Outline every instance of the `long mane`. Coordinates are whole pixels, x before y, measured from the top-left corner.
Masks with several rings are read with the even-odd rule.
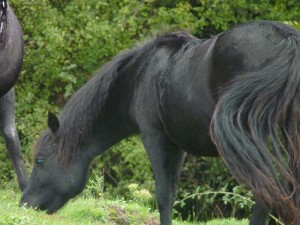
[[[131,50],[120,54],[112,60],[104,65],[101,69],[97,71],[91,80],[90,80],[76,92],[72,96],[64,107],[60,115],[60,127],[54,135],[48,130],[46,130],[37,143],[35,156],[37,155],[41,145],[48,143],[51,144],[55,143],[57,147],[57,155],[60,162],[67,165],[76,155],[79,150],[79,146],[84,141],[91,131],[95,121],[101,113],[101,111],[107,100],[118,78],[121,74],[119,73],[120,69],[128,64],[133,62],[141,55],[166,42],[171,43],[178,40],[182,41],[193,37],[187,33],[183,32],[177,32],[161,35]]]
[[[58,149],[58,157],[63,161],[70,161],[78,150],[80,143],[85,140],[85,139],[92,129],[93,123],[97,118],[101,112],[101,110],[107,101],[108,96],[118,77],[118,70],[129,61],[135,53],[135,51],[129,51],[131,52],[126,52],[120,55],[110,62],[106,64],[98,71],[96,73],[92,79],[90,80],[73,95],[72,96],[63,109],[60,116],[60,127],[55,135]]]

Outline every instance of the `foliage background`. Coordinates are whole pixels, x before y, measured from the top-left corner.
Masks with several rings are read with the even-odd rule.
[[[153,0],[91,0],[87,1],[75,0],[9,0],[22,25],[26,46],[26,53],[22,75],[16,87],[17,95],[17,125],[28,168],[30,171],[32,146],[42,130],[46,128],[46,116],[48,111],[58,112],[70,96],[92,76],[93,72],[119,52],[132,47],[136,43],[141,42],[160,32],[179,30],[188,30],[197,37],[207,38],[228,28],[235,24],[252,20],[268,19],[288,22],[299,27],[300,13],[300,3],[296,0]],[[108,194],[124,196],[128,195],[128,183],[138,183],[154,192],[154,185],[153,176],[139,137],[134,137],[123,141],[98,159],[92,164],[93,174],[99,173],[104,175],[105,189]],[[223,187],[230,192],[237,184],[220,160],[188,156],[184,166],[179,189],[178,199],[196,191],[219,190]],[[176,206],[177,212],[185,218],[195,217],[205,220],[211,217],[222,216],[248,217],[250,208],[236,209],[236,205],[224,205],[222,198],[213,195],[194,199],[190,198],[183,204]],[[2,139],[0,145],[0,173],[1,183],[14,178],[14,173]]]

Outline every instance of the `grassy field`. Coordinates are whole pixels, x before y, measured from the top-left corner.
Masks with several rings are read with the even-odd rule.
[[[35,211],[31,209],[22,208],[18,206],[20,197],[20,193],[11,189],[0,189],[0,225],[20,225],[24,224],[37,225],[47,224],[68,225],[87,225],[91,224],[108,225],[159,225],[159,216],[157,211],[151,212],[150,209],[136,202],[126,202],[122,200],[106,200],[102,198],[97,199],[90,197],[81,196],[69,202],[63,209],[52,215],[48,215],[43,212]],[[189,225],[193,224],[218,225],[246,225],[248,221],[237,221],[232,219],[224,220],[216,220],[205,223],[189,223],[181,221],[173,221],[173,225]]]

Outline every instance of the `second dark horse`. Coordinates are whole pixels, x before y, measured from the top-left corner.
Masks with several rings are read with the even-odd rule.
[[[18,79],[22,69],[24,47],[22,29],[12,9],[5,0],[0,0],[0,132],[4,137],[10,158],[12,159],[17,175],[19,185],[22,191],[25,189],[28,180],[22,156],[21,151],[21,146],[15,124],[15,94],[14,85]]]
[[[161,36],[135,49],[120,55],[104,66],[91,80],[72,96],[64,108],[59,119],[54,114],[49,114],[48,121],[49,129],[44,132],[37,144],[36,160],[29,183],[21,199],[21,203],[52,213],[59,209],[70,199],[82,191],[86,183],[89,165],[94,157],[102,153],[121,140],[133,134],[140,133],[151,162],[156,182],[156,195],[162,225],[171,225],[172,206],[175,198],[177,183],[186,152],[200,156],[215,156],[219,153],[235,177],[250,188],[258,200],[250,223],[254,225],[264,225],[270,208],[273,206],[285,224],[298,224],[299,194],[300,137],[299,133],[300,109],[300,35],[298,31],[281,23],[269,21],[261,21],[239,25],[210,39],[201,40],[185,33],[173,33]]]

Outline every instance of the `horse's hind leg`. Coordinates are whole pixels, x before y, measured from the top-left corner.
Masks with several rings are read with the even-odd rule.
[[[16,171],[17,175],[18,182],[21,189],[23,191],[27,185],[28,179],[21,151],[21,147],[20,143],[15,124],[15,92],[13,87],[8,93],[0,98],[0,131],[4,137],[10,158],[11,158]]]
[[[295,196],[299,212],[298,210],[298,213],[296,221],[296,225],[300,225],[300,188],[296,188],[298,189],[295,192]],[[300,181],[300,166],[299,164],[296,168],[294,174],[295,172],[295,176],[299,185]]]
[[[146,134],[142,133],[143,142],[149,156],[154,174],[156,186],[156,198],[158,205],[160,216],[161,225],[172,225],[172,208],[175,200],[176,194],[177,185],[182,165],[185,157],[185,153],[172,143],[172,142],[163,131],[157,131],[149,132],[149,129]]]
[[[258,201],[256,201],[254,206],[253,209],[253,210],[249,225],[265,225],[269,214],[270,213],[270,209],[263,204]]]

